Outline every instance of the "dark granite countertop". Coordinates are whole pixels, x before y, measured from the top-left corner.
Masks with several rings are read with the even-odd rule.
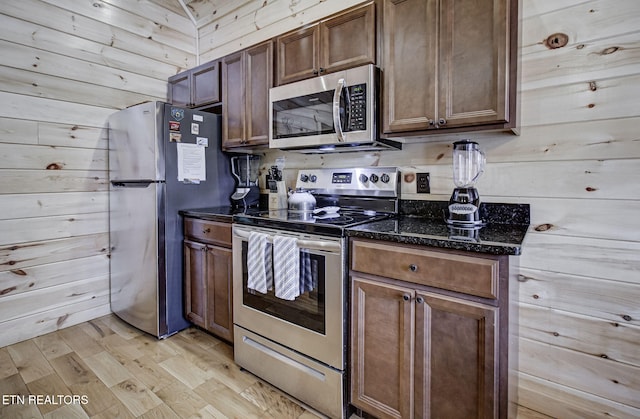
[[[467,230],[450,227],[446,224],[442,215],[442,210],[447,203],[437,202],[401,201],[400,214],[395,218],[360,225],[347,229],[347,236],[450,249],[486,253],[498,255],[520,255],[522,250],[522,244],[529,226],[529,206],[525,204],[482,204],[481,209],[481,216],[487,225],[475,230]]]
[[[529,206],[525,204],[481,204],[481,217],[488,224],[476,230],[466,230],[450,228],[444,221],[442,210],[447,204],[443,202],[415,201],[401,201],[399,216],[390,219],[363,224],[346,229],[347,236],[450,249],[502,255],[521,255],[522,243],[529,226]],[[180,215],[222,222],[233,222],[233,216],[257,210],[251,208],[247,210],[241,208],[235,209],[230,206],[221,206],[181,210]]]
[[[244,208],[235,209],[230,206],[218,206],[216,207],[210,207],[191,209],[180,210],[179,215],[198,218],[213,221],[226,222],[231,223],[233,220],[233,215],[244,212]]]

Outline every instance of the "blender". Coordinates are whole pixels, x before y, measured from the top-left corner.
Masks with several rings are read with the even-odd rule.
[[[453,180],[456,187],[453,192],[449,201],[447,223],[452,226],[462,228],[477,228],[482,226],[483,224],[479,214],[480,200],[479,194],[475,187],[475,183],[480,176],[484,172],[485,160],[485,155],[478,147],[478,143],[468,140],[463,140],[453,143]]]
[[[231,167],[232,173],[236,180],[237,185],[235,190],[231,197],[231,203],[234,208],[245,207],[245,208],[258,206],[260,193],[258,182],[260,156],[247,154],[231,157]]]

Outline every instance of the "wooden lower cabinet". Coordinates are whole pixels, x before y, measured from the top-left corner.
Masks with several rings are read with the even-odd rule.
[[[413,374],[415,311],[415,306],[405,296],[413,296],[413,289],[352,277],[351,356],[351,404],[377,417],[404,418],[411,417],[413,385]]]
[[[380,255],[385,245],[399,253],[404,247],[352,241],[350,359],[350,404],[377,418],[507,418],[507,347],[508,332],[507,319],[503,312],[506,308],[496,299],[487,299],[400,280],[354,271],[353,266],[362,266],[358,260],[369,260],[367,253]],[[418,264],[410,263],[428,257],[432,265],[446,265],[461,262],[443,252],[441,261],[432,260],[439,253],[428,251],[421,255],[417,246],[406,247],[414,256],[407,264],[407,272],[421,272],[421,282],[428,282],[430,275]],[[455,265],[444,269],[455,273]],[[478,275],[479,283],[484,279]],[[485,259],[479,258],[483,265]]]
[[[193,240],[187,236],[184,241],[184,273],[185,295],[185,315],[190,322],[230,342],[233,342],[232,291],[232,248]],[[201,223],[204,229],[202,231],[210,234],[213,228],[201,220],[193,220],[186,219],[185,224]],[[194,228],[185,228],[186,232]]]

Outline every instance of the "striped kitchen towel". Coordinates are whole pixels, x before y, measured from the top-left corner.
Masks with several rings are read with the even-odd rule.
[[[312,265],[312,260],[311,255],[308,249],[300,249],[300,289],[299,291],[301,295],[314,289],[314,275]]]
[[[273,260],[275,296],[279,298],[291,301],[296,299],[300,294],[299,284],[300,264],[299,249],[297,245],[297,238],[275,235],[273,239]]]
[[[271,268],[272,268],[272,260],[271,247],[267,241],[268,234],[255,232],[251,232],[248,241],[247,264],[247,271],[248,275],[247,284],[248,289],[257,291],[264,294],[272,288],[273,280]]]

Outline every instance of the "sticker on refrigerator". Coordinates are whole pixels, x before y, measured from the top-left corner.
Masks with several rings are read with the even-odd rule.
[[[192,123],[191,126],[191,134],[196,135],[200,134],[199,133],[199,124],[197,123]]]
[[[206,180],[206,172],[205,147],[195,144],[179,143],[177,146],[177,156],[178,160],[177,164],[178,170],[178,181],[189,183],[197,183]]]
[[[181,140],[182,134],[174,132],[170,132],[169,135],[169,141],[172,142],[181,142]]]
[[[170,131],[179,131],[181,123],[177,121],[169,121],[169,127]]]
[[[181,121],[184,117],[184,109],[178,108],[173,108],[172,106],[171,111],[171,117],[177,121]]]
[[[208,147],[208,138],[206,137],[197,137],[196,140],[196,144],[199,145],[206,147]]]
[[[204,121],[204,117],[202,115],[194,114],[193,115],[193,121],[199,122],[203,122]]]

